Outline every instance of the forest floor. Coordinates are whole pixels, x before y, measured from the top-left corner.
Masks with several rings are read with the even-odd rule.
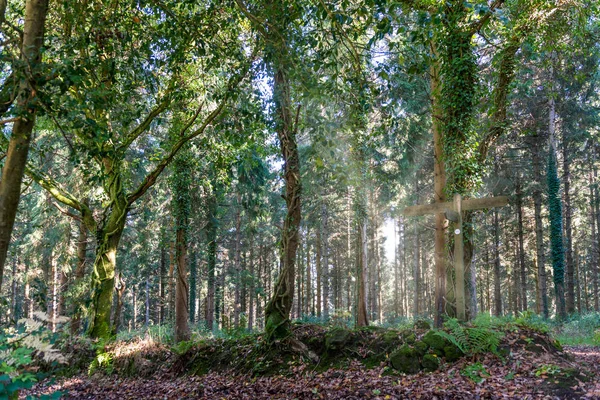
[[[509,356],[502,358],[492,354],[481,354],[475,357],[464,357],[453,363],[443,362],[437,371],[409,375],[390,373],[389,362],[383,362],[378,366],[368,369],[359,361],[351,359],[345,367],[320,371],[310,362],[295,364],[285,373],[268,376],[254,376],[250,374],[214,371],[198,376],[188,375],[177,369],[176,355],[165,356],[164,348],[154,351],[161,354],[162,362],[146,363],[147,369],[140,374],[126,377],[116,371],[111,374],[97,372],[90,376],[83,374],[40,383],[21,397],[28,395],[37,396],[62,391],[68,399],[311,399],[529,399],[600,399],[600,347],[568,346],[562,351],[532,351],[531,347],[518,343],[525,337],[516,333],[506,337],[503,341],[512,343]]]

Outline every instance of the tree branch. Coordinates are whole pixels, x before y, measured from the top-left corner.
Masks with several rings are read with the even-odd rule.
[[[32,165],[27,165],[25,171],[27,175],[41,186],[58,201],[63,204],[77,210],[81,213],[81,218],[86,226],[91,232],[95,233],[96,229],[96,224],[91,209],[82,202],[78,201],[74,196],[59,186],[58,182],[42,172],[36,169]]]
[[[495,10],[502,6],[505,0],[495,0],[490,6],[488,11],[478,20],[471,23],[469,28],[469,32],[473,35],[476,33],[486,24],[493,14]]]
[[[183,145],[203,133],[208,126],[218,117],[225,107],[233,90],[244,78],[256,54],[256,48],[250,58],[248,64],[240,74],[233,77],[228,84],[223,98],[219,104],[206,118],[200,127],[186,136],[185,133],[197,118],[200,112],[202,106],[199,108],[191,119],[184,127],[179,134],[180,139],[175,143],[169,152],[144,179],[137,189],[126,198],[129,206],[141,197],[148,189],[154,185],[157,179],[165,168],[171,162]]]
[[[164,111],[169,105],[171,100],[170,96],[167,95],[167,98],[165,99],[151,111],[140,125],[139,125],[128,134],[126,136],[122,143],[119,147],[119,152],[124,152],[140,135],[146,131],[154,119]]]

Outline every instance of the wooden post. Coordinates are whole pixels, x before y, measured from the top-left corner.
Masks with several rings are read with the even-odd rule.
[[[455,285],[457,317],[462,321],[466,320],[466,305],[465,284],[464,277],[465,273],[464,260],[464,251],[462,217],[462,211],[483,209],[504,206],[508,204],[508,198],[505,196],[481,198],[482,199],[468,199],[463,201],[460,194],[454,194],[454,202],[439,202],[431,204],[406,207],[402,213],[406,216],[417,216],[443,213],[447,219],[454,223],[454,232],[455,236],[454,249]],[[438,307],[435,314],[438,314],[442,312]],[[436,315],[436,321],[440,319],[441,315]]]
[[[454,194],[454,209],[457,219],[454,224],[455,228],[454,232],[455,236],[454,243],[454,258],[455,274],[456,302],[457,316],[460,321],[466,321],[465,289],[465,283],[464,276],[465,272],[464,265],[464,248],[463,237],[462,214],[462,199],[460,194]]]

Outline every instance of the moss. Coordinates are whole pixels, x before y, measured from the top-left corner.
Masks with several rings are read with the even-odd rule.
[[[393,368],[401,372],[408,374],[413,374],[418,373],[421,367],[418,355],[415,350],[408,346],[409,345],[404,345],[390,355],[390,362]]]
[[[421,356],[425,355],[426,354],[429,347],[427,344],[421,341],[419,341],[414,344],[415,351]]]
[[[446,361],[450,362],[454,362],[461,358],[464,354],[457,346],[451,344],[443,348],[443,350]]]
[[[418,330],[429,330],[431,329],[431,325],[428,321],[424,320],[417,320],[414,325],[414,328]]]
[[[341,328],[335,328],[327,333],[325,337],[325,346],[327,350],[338,350],[343,348],[347,344],[351,337],[351,331]]]
[[[398,332],[393,330],[388,330],[390,331],[387,331],[383,334],[382,339],[386,345],[390,345],[393,344],[399,340],[399,334]]]
[[[426,354],[423,358],[422,363],[424,370],[430,372],[434,371],[438,369],[440,365],[440,361],[438,357],[436,355],[430,354]]]
[[[409,332],[404,335],[403,338],[406,344],[414,344],[416,341],[416,336],[414,332]]]
[[[448,341],[437,334],[434,330],[429,330],[424,336],[422,340],[424,342],[428,345],[433,349],[443,352],[444,347],[446,347],[449,343]]]

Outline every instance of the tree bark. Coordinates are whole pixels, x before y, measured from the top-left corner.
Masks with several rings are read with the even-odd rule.
[[[565,252],[566,256],[565,271],[566,301],[566,309],[567,313],[573,313],[575,309],[574,267],[572,239],[572,212],[570,192],[570,169],[569,164],[571,161],[569,157],[568,140],[568,135],[565,131],[563,135],[562,147],[563,155],[563,173],[564,195],[565,243]]]
[[[321,318],[322,304],[322,287],[321,283],[322,277],[322,248],[321,244],[322,240],[321,233],[319,228],[317,228],[316,233],[315,245],[316,249],[316,313],[317,317]]]
[[[524,241],[523,224],[523,216],[522,193],[520,177],[518,176],[516,186],[516,204],[518,224],[519,261],[520,269],[520,288],[521,310],[528,310],[527,297],[527,275],[525,259]]]
[[[430,69],[430,86],[432,106],[432,124],[434,147],[434,201],[438,203],[445,202],[445,188],[446,184],[445,169],[443,155],[443,143],[441,122],[439,117],[443,114],[440,99],[441,82],[440,71],[440,62],[437,48],[434,41],[430,41],[433,58]],[[435,238],[434,251],[435,256],[434,260],[435,264],[435,316],[434,324],[437,328],[441,328],[445,311],[446,279],[446,237],[445,233],[447,226],[447,221],[445,217],[441,212],[435,215]]]
[[[545,263],[545,252],[542,213],[542,192],[541,187],[542,183],[541,160],[541,137],[539,132],[534,139],[532,150],[532,159],[535,183],[533,191],[535,225],[536,247],[537,270],[539,286],[538,291],[539,295],[538,302],[541,312],[546,320],[549,316],[549,311],[547,293],[547,281]]]
[[[209,195],[208,202],[208,219],[206,229],[207,249],[208,247],[207,258],[207,283],[206,316],[205,315],[208,330],[212,332],[215,328],[214,324],[215,314],[215,276],[217,249],[217,202],[216,195],[214,192]]]
[[[265,327],[268,341],[283,338],[290,334],[290,323],[289,316],[292,305],[294,293],[295,263],[298,244],[298,233],[301,220],[301,200],[300,163],[296,137],[297,121],[295,125],[292,120],[290,84],[284,64],[275,65],[275,72],[273,92],[275,101],[277,131],[284,163],[285,197],[287,212],[284,220],[281,243],[283,267],[275,286],[273,295],[265,311]]]
[[[83,279],[85,275],[87,248],[88,230],[82,219],[78,223],[78,236],[76,248],[77,263],[75,271],[75,284],[78,285],[82,284]],[[73,317],[71,321],[71,334],[75,335],[80,331],[82,311],[80,304],[75,304],[73,312]]]
[[[0,181],[0,288],[2,285],[3,273],[20,197],[22,180],[24,174],[36,116],[37,104],[37,91],[33,84],[37,79],[39,73],[37,69],[41,59],[41,49],[44,39],[44,29],[48,7],[48,0],[27,0],[25,6],[25,20],[23,32],[21,55],[21,62],[28,67],[23,73],[23,77],[20,82],[17,97],[17,107],[19,118],[14,122]]]
[[[321,213],[322,231],[322,249],[323,263],[322,268],[323,290],[323,315],[326,321],[329,317],[329,306],[330,288],[329,281],[330,277],[329,260],[329,246],[328,213],[326,204],[323,204]]]
[[[366,298],[366,271],[368,260],[367,218],[359,216],[357,220],[358,224],[358,241],[357,264],[357,326],[362,327],[368,326],[368,322]]]
[[[499,317],[503,315],[502,306],[501,277],[500,274],[500,255],[499,246],[500,248],[499,219],[498,210],[494,209],[494,277],[494,315]]]

